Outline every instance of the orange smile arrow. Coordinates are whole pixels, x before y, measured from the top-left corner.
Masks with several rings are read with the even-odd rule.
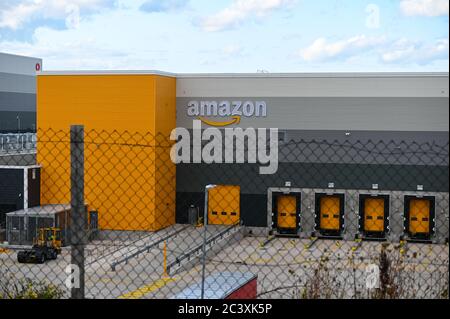
[[[239,124],[240,122],[241,117],[239,116],[232,116],[232,120],[227,121],[223,122],[213,121],[206,119],[203,117],[199,117],[200,120],[204,123],[208,125],[213,126],[221,127],[228,126],[234,124]]]

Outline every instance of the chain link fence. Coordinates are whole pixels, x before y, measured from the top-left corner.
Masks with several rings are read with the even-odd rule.
[[[167,136],[144,133],[94,131],[75,126],[70,130],[37,130],[37,154],[30,159],[29,155],[4,152],[0,169],[0,298],[166,298],[173,299],[224,298],[295,299],[340,298],[448,298],[449,254],[448,244],[449,230],[449,145],[396,141],[347,140],[343,141],[305,140],[300,139],[281,141],[278,147],[278,171],[274,174],[260,175],[258,163],[173,163],[170,153],[174,143]],[[189,149],[192,159],[196,149]]]
[[[4,133],[0,135],[0,155],[5,155],[18,152],[19,153],[36,153],[36,133]]]

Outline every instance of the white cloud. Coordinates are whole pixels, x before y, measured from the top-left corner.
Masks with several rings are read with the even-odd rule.
[[[187,6],[188,2],[188,0],[163,0],[165,1],[159,0],[147,0],[140,6],[140,10],[147,12],[162,12],[173,11],[181,9]]]
[[[0,7],[0,28],[8,28],[16,30],[34,19],[60,19],[64,20],[74,12],[75,7],[80,11],[92,12],[111,5],[113,1],[109,0],[20,0],[13,3],[9,2],[7,5]]]
[[[346,39],[333,42],[329,42],[326,38],[318,38],[310,45],[299,52],[300,57],[305,61],[310,62],[336,61],[344,59],[348,61],[354,58],[366,56],[374,57],[384,63],[389,64],[403,64],[401,65],[415,64],[426,65],[438,60],[448,60],[449,54],[449,43],[448,39],[439,39],[432,43],[428,43],[421,41],[412,41],[406,38],[394,39],[388,39],[385,37],[369,37],[364,35],[360,35]]]
[[[383,62],[390,63],[407,63],[428,64],[436,60],[448,60],[449,54],[449,39],[440,39],[431,44],[427,44],[410,41],[406,39],[399,39],[392,44],[381,56]]]
[[[291,6],[296,0],[233,0],[230,6],[209,17],[203,19],[201,25],[204,30],[212,32],[219,31],[229,28],[237,27],[238,26],[247,20],[266,16],[275,10],[277,10]]]
[[[240,45],[235,44],[231,44],[226,46],[225,46],[222,51],[226,56],[235,56],[241,54],[243,49]]]
[[[65,20],[66,26],[68,28],[78,28],[80,24],[80,11],[78,6],[74,5],[70,5],[70,6],[66,8],[66,10],[67,16]]]
[[[427,17],[442,16],[449,15],[449,0],[401,0],[400,7],[403,13],[408,16],[429,16]]]
[[[386,38],[382,37],[368,37],[364,35],[359,35],[346,39],[333,42],[329,42],[327,39],[322,37],[317,39],[309,46],[299,51],[300,57],[309,62],[316,61],[321,61],[342,58],[350,57],[368,50],[371,50],[384,43]]]
[[[150,58],[144,61],[132,52],[116,47],[112,47],[108,41],[104,41],[97,35],[88,33],[85,28],[65,30],[56,30],[45,27],[39,27],[34,31],[32,42],[12,41],[1,41],[0,46],[4,52],[28,56],[40,57],[44,59],[44,66],[46,70],[53,69],[73,70],[118,69],[135,68],[140,69],[144,63],[151,63],[152,59]]]

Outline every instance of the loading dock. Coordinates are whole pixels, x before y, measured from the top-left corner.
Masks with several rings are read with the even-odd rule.
[[[435,227],[435,197],[431,196],[405,196],[404,202],[405,212],[404,223],[405,221],[405,228],[408,238],[414,240],[423,240],[428,241],[434,233]]]
[[[217,186],[209,190],[208,199],[208,224],[217,225],[233,225],[239,223],[240,219],[240,186],[228,185],[217,185]]]
[[[278,234],[297,234],[300,228],[301,193],[295,193],[289,192],[287,193],[277,192],[272,193],[273,224]]]
[[[359,228],[360,232],[364,238],[384,239],[389,228],[389,217],[390,199],[389,195],[369,194],[361,194],[359,197],[359,212],[360,216],[359,223]]]
[[[40,177],[41,169],[39,165],[21,166],[7,166],[0,165],[0,185],[1,189],[0,196],[0,229],[3,229],[6,225],[6,213],[22,210],[37,206],[40,204]]]
[[[332,194],[321,193],[317,193],[315,196],[316,214],[315,212],[316,222],[316,229],[321,236],[328,237],[340,237],[344,226],[345,195],[336,193]]]

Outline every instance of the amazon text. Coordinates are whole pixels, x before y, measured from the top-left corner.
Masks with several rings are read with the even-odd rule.
[[[221,102],[213,101],[189,101],[187,111],[188,116],[219,116],[224,117],[229,116],[260,117],[267,117],[267,106],[265,101],[219,101]]]

